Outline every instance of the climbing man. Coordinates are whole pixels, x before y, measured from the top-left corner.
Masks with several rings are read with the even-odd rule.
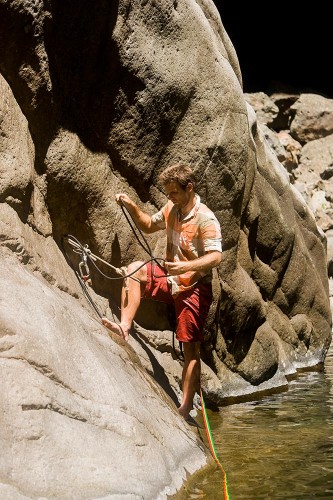
[[[194,393],[199,392],[201,367],[200,362],[200,345],[203,340],[203,328],[212,300],[212,268],[220,265],[222,255],[221,232],[219,222],[211,210],[200,201],[200,197],[195,192],[195,177],[191,168],[182,164],[175,164],[165,169],[159,176],[159,180],[169,201],[160,211],[151,216],[144,212],[124,193],[116,194],[117,204],[124,204],[139,228],[146,233],[153,233],[160,230],[166,230],[167,238],[166,258],[163,267],[153,261],[146,263],[138,261],[128,265],[128,274],[134,273],[132,279],[128,279],[127,291],[123,285],[121,300],[121,316],[119,325],[104,317],[101,322],[113,332],[128,340],[133,321],[142,298],[148,298],[174,305],[177,321],[176,338],[183,343],[184,359],[182,375],[182,401],[178,411],[187,420],[193,407]]]

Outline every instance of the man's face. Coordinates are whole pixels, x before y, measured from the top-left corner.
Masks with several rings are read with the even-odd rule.
[[[192,191],[193,191],[193,187],[191,183],[188,184],[184,190],[178,182],[174,182],[172,181],[164,186],[165,193],[169,200],[176,206],[180,208],[186,206],[190,200]]]

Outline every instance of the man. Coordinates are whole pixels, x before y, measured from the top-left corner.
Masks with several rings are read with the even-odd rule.
[[[193,407],[193,399],[200,386],[200,344],[203,340],[203,328],[212,300],[211,269],[219,265],[222,257],[221,234],[220,226],[213,212],[200,202],[200,198],[195,192],[195,177],[193,172],[188,166],[177,164],[164,169],[159,178],[169,201],[159,212],[152,216],[145,213],[124,193],[116,194],[116,201],[124,204],[140,229],[146,233],[152,233],[166,228],[167,240],[166,260],[163,267],[158,265],[153,261],[146,264],[138,261],[128,265],[128,274],[133,273],[134,279],[128,279],[128,289],[122,288],[120,325],[105,318],[102,319],[103,324],[115,333],[127,340],[129,335],[133,320],[140,304],[141,298],[149,298],[175,305],[177,321],[176,335],[178,340],[183,343],[184,361],[182,376],[182,402],[178,411],[187,420]]]

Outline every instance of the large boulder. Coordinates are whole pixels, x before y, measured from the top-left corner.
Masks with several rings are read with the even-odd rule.
[[[165,498],[179,489],[187,477],[210,461],[206,450],[188,425],[178,414],[173,402],[151,378],[144,369],[132,348],[111,338],[86,308],[74,298],[47,283],[38,273],[30,272],[7,252],[1,252],[2,268],[0,294],[1,313],[0,328],[1,374],[2,388],[0,396],[2,412],[0,439],[2,452],[0,462],[0,498],[7,498],[107,498],[110,494],[134,498]],[[53,245],[53,255],[59,263],[63,260]],[[149,464],[155,464],[152,476]]]

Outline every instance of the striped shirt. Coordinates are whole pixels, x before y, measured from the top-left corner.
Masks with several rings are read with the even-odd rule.
[[[222,241],[220,225],[213,212],[204,204],[200,202],[200,197],[196,194],[196,203],[192,210],[184,217],[181,214],[180,210],[170,201],[158,212],[152,216],[152,222],[161,229],[166,229],[167,239],[166,260],[172,262],[192,260],[202,256],[209,251],[217,251],[222,252]],[[212,273],[210,269],[206,271],[191,271],[177,276],[167,277],[172,287],[172,294],[174,295],[193,286],[199,281],[207,283],[212,280]]]

